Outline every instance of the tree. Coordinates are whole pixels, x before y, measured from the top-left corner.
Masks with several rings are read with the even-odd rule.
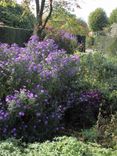
[[[96,10],[92,12],[89,16],[89,26],[91,29],[91,30],[95,32],[95,31],[99,31],[103,30],[103,28],[107,26],[108,22],[108,20],[107,16],[105,12],[102,8],[97,8]]]
[[[39,35],[41,37],[43,31],[48,21],[51,16],[53,8],[53,0],[40,0],[42,1],[38,0],[35,0],[36,8],[36,17],[37,21],[35,26],[34,29],[34,34]]]
[[[35,0],[36,12],[36,21],[37,21],[34,28],[34,34],[39,35],[41,38],[42,33],[45,28],[45,27],[49,20],[52,14],[53,8],[54,7],[55,7],[57,3],[57,7],[59,5],[61,5],[68,9],[71,3],[69,0],[58,0],[60,1],[56,0]],[[75,6],[79,7],[79,5],[77,3],[78,0],[73,0],[72,3],[74,3]],[[27,1],[29,0],[24,0]]]
[[[50,26],[54,28],[55,29],[61,30],[61,29],[73,34],[76,35],[76,34],[85,35],[88,33],[88,27],[86,23],[86,22],[81,19],[77,19],[77,17],[75,15],[71,13],[67,10],[61,6],[59,8],[57,5],[57,7],[53,9],[53,12],[49,22],[48,21],[48,26]]]
[[[109,19],[109,22],[110,24],[117,23],[117,8],[115,9],[111,12]]]

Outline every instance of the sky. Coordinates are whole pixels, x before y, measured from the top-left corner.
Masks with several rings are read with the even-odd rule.
[[[108,16],[109,16],[113,9],[117,8],[117,0],[78,0],[79,2],[79,6],[80,4],[81,9],[77,8],[77,10],[75,10],[75,13],[78,18],[81,18],[87,22],[88,22],[88,18],[89,14],[97,8],[103,8],[105,11],[107,15]],[[17,0],[17,2],[21,2],[21,0]]]
[[[117,8],[117,0],[79,0],[79,1],[81,8],[82,9],[77,9],[77,11],[75,11],[75,13],[77,17],[81,17],[83,19],[87,22],[88,22],[88,18],[89,14],[97,8],[103,8],[107,15],[108,16],[109,16],[113,9]]]

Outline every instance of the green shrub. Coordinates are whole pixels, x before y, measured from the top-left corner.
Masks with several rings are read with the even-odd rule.
[[[0,144],[0,156],[23,156],[22,151],[19,144],[19,141],[12,139],[10,139],[6,141],[1,141]]]
[[[94,38],[92,37],[87,37],[86,40],[86,47],[89,48],[93,48],[94,42]]]
[[[15,27],[17,28],[18,26],[19,28],[32,29],[33,27],[35,22],[35,18],[33,14],[32,14],[30,10],[27,10],[23,8],[24,7],[20,5],[13,1],[14,2],[10,1],[12,2],[0,2],[0,21],[4,23],[4,24],[8,26]]]
[[[82,54],[80,57],[80,69],[78,75],[77,81],[75,81],[74,85],[79,91],[79,92],[93,89],[93,90],[97,89],[102,93],[105,103],[108,110],[110,106],[112,107],[113,111],[117,110],[117,97],[116,99],[117,93],[116,94],[117,86],[116,80],[117,72],[117,66],[116,59],[112,59],[112,58],[108,56],[106,58],[102,53],[96,52],[93,54]]]
[[[87,143],[87,144],[80,141],[77,141],[77,139],[73,137],[69,137],[63,136],[65,137],[55,138],[53,142],[48,141],[44,143],[36,143],[30,144],[25,146],[25,148],[15,141],[11,140],[12,141],[8,140],[0,143],[0,148],[1,156],[115,156],[117,153],[116,149],[114,152],[112,149],[110,149],[102,148],[100,145],[92,143]]]
[[[108,48],[108,52],[110,56],[112,56],[117,57],[117,38],[114,38],[111,44]]]
[[[96,52],[93,54],[80,54],[80,66],[79,71],[77,75],[77,80],[73,82],[72,83],[72,87],[74,91],[73,97],[74,97],[76,105],[74,107],[67,110],[65,115],[66,127],[76,131],[77,130],[81,128],[87,128],[96,123],[99,105],[103,102],[103,115],[105,116],[109,116],[112,111],[114,113],[117,109],[117,91],[116,93],[117,85],[116,81],[117,69],[116,71],[117,67],[116,59],[112,59],[109,57],[105,57],[102,53]],[[98,99],[93,95],[97,95]],[[83,98],[82,102],[79,100]],[[98,101],[100,98],[102,100]],[[93,103],[93,108],[92,106]]]
[[[82,55],[81,58],[80,71],[79,76],[81,75],[86,81],[91,82],[92,80],[92,86],[94,86],[96,81],[101,81],[99,82],[107,83],[105,82],[109,83],[109,80],[115,79],[117,73],[116,68],[117,70],[117,65],[116,60],[112,60],[110,57],[106,57],[102,54],[98,52],[93,53],[95,54],[91,54],[91,53],[86,55]],[[111,81],[112,82],[108,85],[111,85],[115,82]]]
[[[112,148],[117,150],[117,113],[113,114],[112,113],[109,119],[109,117],[104,119],[105,118],[101,118],[101,120],[99,122],[99,126],[97,130],[97,139],[98,137],[97,142],[99,143],[104,147],[108,148]]]
[[[80,137],[84,140],[82,141],[91,142],[96,142],[97,140],[97,131],[95,127],[93,127],[89,129],[83,129],[80,133]]]
[[[117,43],[117,37],[114,37],[108,36],[99,35],[95,37],[94,44],[94,49],[96,49],[98,51],[102,52],[104,54],[109,55],[107,56],[117,57],[117,46],[116,41]]]

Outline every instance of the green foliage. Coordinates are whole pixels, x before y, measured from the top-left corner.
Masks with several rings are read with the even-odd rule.
[[[117,54],[117,37],[113,39],[111,44],[108,48],[108,52],[110,56],[115,56],[116,58]]]
[[[117,91],[116,93],[117,87],[116,79],[117,73],[117,63],[116,59],[112,59],[109,57],[104,56],[101,52],[96,52],[94,53],[85,54],[81,53],[80,56],[80,66],[79,71],[77,75],[77,80],[72,83],[72,86],[77,94],[82,94],[82,92],[88,93],[92,90],[94,94],[94,91],[98,90],[101,94],[101,103],[103,103],[103,115],[108,117],[110,113],[116,111],[117,109]],[[77,105],[72,109],[72,108],[68,111],[67,112],[66,119],[68,119],[65,126],[76,131],[80,127],[85,128],[89,128],[91,125],[96,123],[97,117],[97,113],[96,109],[92,111],[93,107],[89,107],[91,103],[90,101],[90,104],[87,100],[86,107],[86,109],[83,104],[84,103],[80,103],[77,99],[76,101]],[[98,100],[93,100],[93,102],[94,106],[98,106]],[[86,93],[84,97],[86,98]]]
[[[99,122],[99,127],[97,129],[97,142],[103,146],[103,147],[116,149],[117,151],[117,113],[113,114],[110,115],[112,116],[105,118],[101,116],[101,120]]]
[[[117,101],[117,95],[116,91],[117,87],[116,79],[117,73],[117,59],[111,59],[113,58],[104,56],[102,53],[96,52],[93,54],[81,54],[80,59],[80,70],[78,74],[78,78],[74,85],[78,87],[76,88],[80,91],[92,89],[97,89],[101,91],[105,99],[106,107],[108,110],[111,104],[112,106],[113,111],[117,110],[117,105],[116,107]]]
[[[107,36],[99,35],[95,37],[94,48],[95,49],[98,51],[100,51],[105,54],[112,57],[116,57],[117,55],[117,46],[116,41],[117,43],[117,37],[113,37]]]
[[[86,40],[86,47],[89,48],[93,48],[94,42],[94,37],[87,37]]]
[[[28,29],[32,29],[35,21],[35,17],[34,16],[31,12],[32,11],[26,10],[25,12],[25,9],[20,5],[14,2],[0,2],[0,21],[4,23],[4,24],[8,26],[14,27],[18,28],[16,27]]]
[[[91,82],[92,86],[96,84],[95,83],[96,81],[105,82],[110,79],[115,77],[116,75],[116,70],[117,66],[116,61],[112,60],[108,57],[105,57],[102,53],[96,52],[93,55],[92,53],[86,54],[81,54],[80,59],[81,57],[80,71],[79,76],[80,76],[84,79],[89,82]]]
[[[29,38],[32,34],[32,31],[31,30],[27,30],[18,28],[6,27],[0,27],[0,42],[7,43],[12,44],[10,43],[15,43],[20,45],[24,45],[24,44]]]
[[[75,35],[79,34],[80,35],[87,35],[88,31],[88,27],[86,23],[86,22],[81,19],[77,19],[76,16],[68,12],[68,11],[61,7],[57,7],[53,12],[52,16],[49,23],[47,24],[50,26],[59,30],[64,30]]]
[[[83,141],[88,142],[94,142],[100,144],[101,144],[101,146],[108,148],[114,148],[112,149],[117,150],[117,113],[114,113],[116,114],[112,114],[109,118],[109,116],[106,118],[105,118],[101,116],[101,120],[99,122],[99,126],[98,128],[96,124],[95,127],[89,129],[85,129],[80,132],[74,132],[73,135],[74,136]]]
[[[6,141],[1,141],[0,144],[0,155],[3,156],[23,156],[22,151],[21,153],[21,148],[19,144],[19,141],[18,140],[10,139]]]
[[[111,12],[109,19],[109,22],[110,24],[117,23],[117,8],[115,9]]]
[[[77,139],[73,137],[67,137],[66,136],[62,137],[56,138],[51,142],[48,141],[44,143],[36,143],[30,144],[25,146],[22,143],[22,146],[15,140],[7,140],[3,142],[0,143],[0,148],[1,156],[8,156],[6,155],[13,156],[115,156],[117,153],[116,149],[114,152],[112,149],[109,149],[103,148],[99,145],[94,143],[87,143],[87,144],[80,141],[77,141]],[[24,149],[23,146],[25,147]]]
[[[92,31],[95,31],[93,32],[103,30],[103,28],[107,26],[108,22],[108,19],[106,14],[104,10],[100,8],[97,8],[96,10],[92,12],[89,16],[89,25]]]
[[[77,135],[80,135],[76,138],[82,138],[80,139],[86,142],[96,142],[97,140],[97,131],[95,127],[93,127],[89,129],[84,129]]]

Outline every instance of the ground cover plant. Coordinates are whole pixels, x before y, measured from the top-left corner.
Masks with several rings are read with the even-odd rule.
[[[13,140],[9,140],[1,142],[0,145],[1,156],[8,156],[6,155],[13,156],[39,156],[37,155],[44,156],[72,156],[84,156],[82,155],[89,156],[114,156],[117,154],[117,150],[112,150],[111,148],[107,149],[105,148],[101,148],[101,146],[95,143],[90,143],[92,142],[87,143],[87,144],[77,140],[76,138],[72,137],[68,137],[64,136],[64,137],[55,138],[52,142],[48,141],[45,142],[41,144],[39,143],[35,143],[26,145],[20,144],[20,141]]]

